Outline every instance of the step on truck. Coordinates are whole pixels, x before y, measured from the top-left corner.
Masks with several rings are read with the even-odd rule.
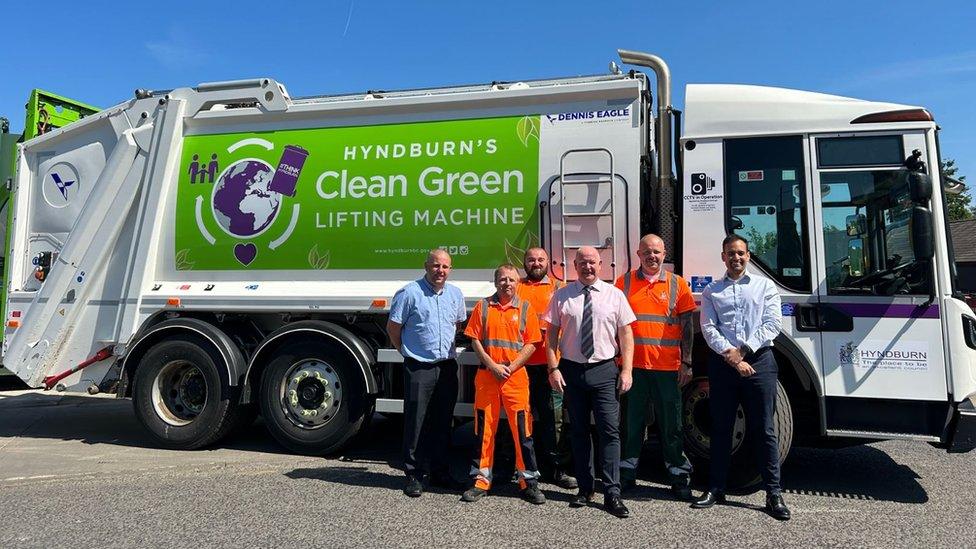
[[[333,453],[364,427],[374,412],[397,413],[403,409],[402,359],[384,334],[392,295],[404,284],[419,277],[427,250],[444,247],[454,259],[451,281],[463,291],[469,307],[492,292],[491,271],[502,262],[518,263],[529,245],[548,249],[553,276],[573,281],[572,257],[579,246],[596,246],[603,258],[601,278],[609,281],[639,266],[634,250],[641,235],[653,231],[664,237],[674,270],[689,280],[696,295],[724,272],[719,243],[732,232],[751,241],[754,275],[772,279],[782,296],[784,324],[774,348],[780,371],[776,424],[784,460],[793,441],[902,439],[926,441],[952,451],[969,451],[975,444],[976,317],[956,295],[935,121],[925,108],[777,88],[742,85],[688,85],[684,114],[671,104],[669,67],[655,55],[620,50],[622,64],[649,68],[656,78],[612,64],[609,75],[296,98],[272,78],[209,83],[163,91],[137,90],[134,98],[19,146],[7,272],[3,364],[31,386],[115,394],[132,400],[137,418],[163,447],[188,449],[209,445],[259,413],[275,438],[292,452]],[[685,446],[698,463],[708,459],[706,348],[699,338],[694,354],[695,381],[685,389]],[[737,423],[733,463],[739,481],[754,477],[744,414]],[[458,415],[471,415],[474,356],[463,351]]]

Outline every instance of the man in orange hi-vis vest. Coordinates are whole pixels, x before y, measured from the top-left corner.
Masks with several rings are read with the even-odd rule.
[[[696,307],[689,284],[681,277],[662,269],[667,249],[658,235],[650,234],[640,240],[637,252],[641,265],[638,270],[627,272],[616,281],[616,286],[623,291],[638,319],[632,326],[634,338],[633,387],[623,398],[621,422],[622,439],[620,474],[622,489],[635,487],[638,461],[643,445],[649,410],[652,405],[674,497],[684,500],[692,498],[689,486],[691,466],[683,450],[681,387],[691,379],[691,351],[694,337],[693,314]]]
[[[537,347],[525,366],[529,376],[533,439],[542,479],[566,489],[578,489],[577,480],[567,472],[572,471],[572,459],[567,408],[564,407],[563,395],[550,387],[546,350],[546,324],[540,321],[543,340]],[[523,263],[525,277],[520,280],[516,296],[528,302],[540,316],[545,313],[554,292],[565,285],[548,274],[550,259],[546,250],[540,247],[531,247],[524,252]]]
[[[472,346],[481,363],[475,378],[475,432],[478,442],[471,473],[475,484],[462,495],[462,501],[474,502],[486,495],[491,486],[495,435],[497,431],[501,410],[505,411],[514,440],[516,468],[522,498],[534,504],[545,504],[545,497],[538,487],[539,473],[533,447],[529,398],[529,377],[524,366],[542,339],[537,315],[528,302],[517,297],[516,292],[519,279],[518,271],[513,265],[505,264],[495,269],[494,278],[496,293],[476,304],[464,333],[472,339]]]

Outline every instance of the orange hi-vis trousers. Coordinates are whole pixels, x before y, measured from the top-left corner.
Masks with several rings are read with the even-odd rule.
[[[507,380],[499,381],[491,372],[484,368],[479,369],[475,378],[475,433],[477,441],[471,474],[475,481],[475,486],[485,490],[489,489],[491,484],[495,442],[501,411],[504,407],[513,437],[515,452],[515,460],[520,489],[537,484],[540,476],[534,452],[531,431],[532,423],[529,400],[529,378],[524,366],[511,375]]]

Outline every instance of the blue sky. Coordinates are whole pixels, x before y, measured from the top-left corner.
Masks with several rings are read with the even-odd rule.
[[[657,53],[670,64],[674,80],[674,104],[683,108],[683,86],[689,82],[745,83],[781,86],[862,98],[926,106],[941,124],[943,158],[955,158],[963,173],[976,184],[976,46],[976,1],[928,1],[713,2],[705,1],[575,2],[408,2],[364,1],[191,3],[71,2],[48,0],[41,9],[29,2],[4,2],[4,51],[0,56],[0,115],[8,117],[15,132],[23,128],[23,106],[31,89],[38,87],[103,107],[128,99],[135,88],[170,88],[212,81],[271,75],[286,85],[293,96],[603,73],[619,47]]]

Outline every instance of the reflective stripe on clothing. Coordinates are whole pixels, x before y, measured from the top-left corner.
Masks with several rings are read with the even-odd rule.
[[[510,363],[515,360],[523,347],[527,344],[539,344],[542,338],[536,313],[528,302],[521,300],[516,296],[503,306],[497,298],[497,294],[478,302],[470,318],[464,333],[468,337],[480,341],[489,357],[497,363]]]
[[[622,289],[635,313],[637,320],[633,326],[635,344],[634,361],[634,368],[664,371],[675,371],[680,368],[682,335],[680,315],[695,310],[695,303],[688,284],[679,276],[664,270],[658,272],[658,276],[650,277],[641,269],[623,274],[616,282],[616,286]]]
[[[561,282],[546,275],[540,282],[533,281],[526,277],[521,279],[517,289],[517,295],[522,299],[529,302],[539,317],[540,323],[540,329],[543,333],[543,339],[542,344],[538,345],[528,361],[528,365],[546,365],[547,361],[545,332],[547,325],[540,319],[546,311],[554,292],[565,285]],[[557,350],[557,362],[560,357]]]
[[[513,437],[516,469],[520,488],[525,488],[538,483],[539,473],[532,438],[532,420],[529,401],[529,378],[526,370],[522,367],[505,380],[499,380],[486,370],[479,370],[475,377],[475,435],[477,440],[472,461],[471,474],[477,487],[486,490],[490,489],[495,450],[495,438],[502,409],[504,409],[508,419],[509,429]]]

